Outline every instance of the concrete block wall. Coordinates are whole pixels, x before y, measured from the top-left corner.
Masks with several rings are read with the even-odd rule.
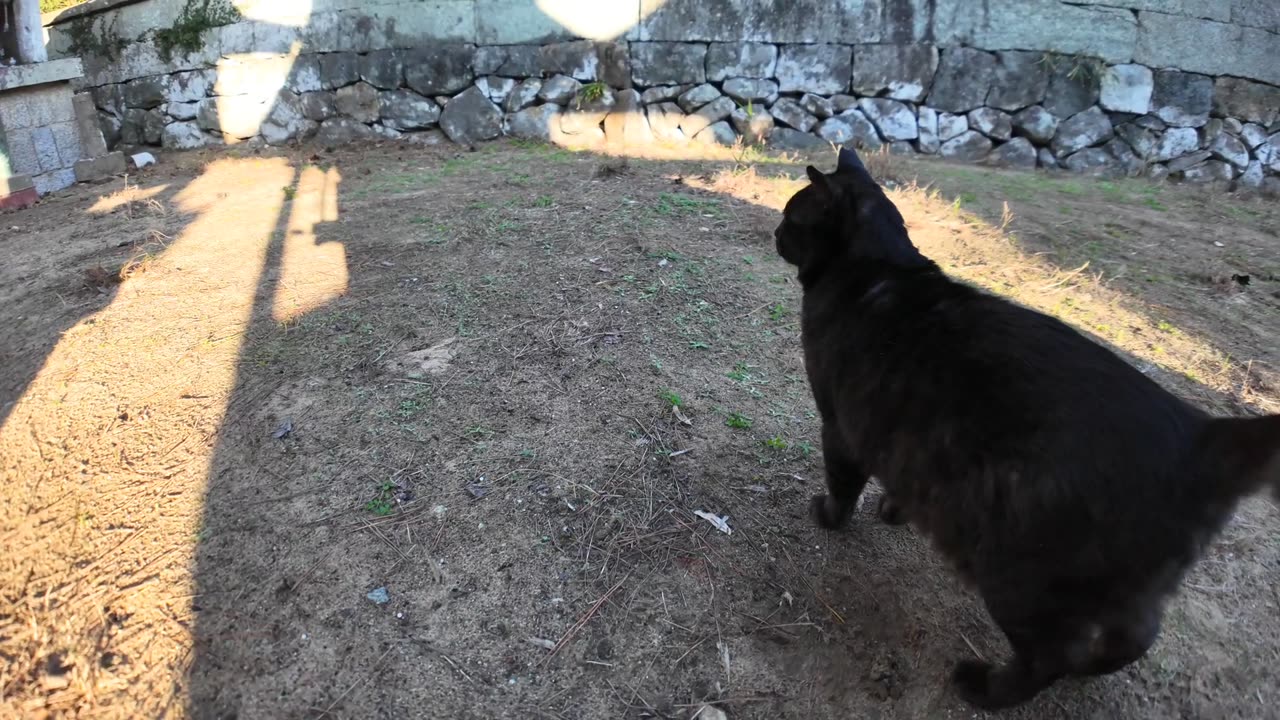
[[[375,137],[472,142],[511,133],[588,145],[606,140],[734,143],[739,137],[794,148],[846,143],[1023,167],[1061,167],[1087,173],[1168,176],[1194,181],[1228,180],[1254,186],[1280,182],[1280,6],[1273,0],[792,0],[615,0],[594,6],[571,0],[227,0],[239,10],[239,21],[205,30],[199,50],[165,62],[153,41],[155,30],[178,21],[188,0],[95,0],[49,21],[50,55],[67,54],[86,27],[124,45],[113,57],[86,56],[83,86],[92,92],[109,143],[184,148],[239,141],[279,143],[314,137],[329,143]]]

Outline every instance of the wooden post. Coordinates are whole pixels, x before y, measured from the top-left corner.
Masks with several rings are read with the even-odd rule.
[[[48,58],[44,43],[39,0],[13,0],[18,57],[19,62],[23,64],[45,62]]]

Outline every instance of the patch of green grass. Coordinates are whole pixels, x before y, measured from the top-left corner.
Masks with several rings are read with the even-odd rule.
[[[775,322],[781,321],[787,314],[787,309],[780,301],[770,309],[770,319]]]
[[[1178,332],[1177,328],[1168,322],[1166,321],[1161,321],[1157,324],[1157,328],[1162,332],[1170,334],[1177,334]]]
[[[389,482],[385,482],[378,486],[375,497],[365,503],[364,509],[378,516],[386,516],[391,514],[394,508],[394,492],[398,487],[395,483]]]
[[[284,197],[286,202],[291,201],[295,198],[296,194],[296,187],[292,186],[284,186],[283,189]]]
[[[730,412],[726,418],[725,422],[726,426],[735,429],[750,429],[754,423],[752,419],[738,412]]]
[[[554,200],[549,196],[540,196],[535,199],[533,205],[538,208],[549,208],[553,206]]]
[[[205,46],[204,32],[210,29],[238,22],[242,18],[239,10],[226,0],[187,0],[178,18],[171,27],[154,30],[154,43],[158,55],[166,63],[173,62],[175,51],[179,51],[184,57]]]
[[[769,449],[775,451],[785,451],[789,446],[788,442],[780,436],[775,435],[763,441],[764,446]]]
[[[658,394],[660,399],[672,406],[684,407],[684,403],[680,395],[672,390],[665,390]]]
[[[748,372],[750,368],[746,363],[740,362],[735,365],[734,371],[727,373],[727,377],[738,382],[749,382],[752,378],[751,374]]]
[[[716,214],[715,210],[719,204],[717,200],[693,197],[688,195],[673,193],[661,193],[654,208],[657,213],[663,215]]]
[[[1149,208],[1163,213],[1169,209],[1155,197],[1148,197],[1143,200],[1144,205]]]
[[[811,443],[803,440],[795,445],[796,448],[803,456],[808,457],[813,453],[814,449]]]
[[[582,86],[577,95],[577,105],[579,109],[584,105],[602,99],[608,90],[608,86],[602,82],[592,82]]]
[[[699,350],[708,350],[710,347],[709,343],[702,341],[690,341],[689,344],[690,349]]]

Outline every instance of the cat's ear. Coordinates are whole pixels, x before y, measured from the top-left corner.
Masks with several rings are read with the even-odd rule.
[[[855,150],[847,147],[841,147],[838,154],[837,172],[846,171],[867,171]]]
[[[806,172],[813,187],[817,189],[820,196],[824,202],[828,202],[834,197],[834,190],[828,177],[814,166],[810,165],[806,167]]]

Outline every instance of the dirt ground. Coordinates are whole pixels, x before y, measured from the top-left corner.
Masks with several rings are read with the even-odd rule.
[[[540,145],[498,142],[469,153],[453,148],[381,147],[171,155],[124,183],[77,188],[0,219],[0,472],[0,714],[6,717],[395,718],[693,718],[841,718],[974,718],[944,682],[955,659],[1002,656],[1005,646],[978,604],[912,530],[879,525],[868,504],[847,533],[821,533],[806,518],[807,498],[822,486],[818,425],[803,373],[797,328],[798,285],[771,245],[780,206],[803,179],[803,163],[753,154],[622,161]],[[1058,315],[1119,348],[1169,388],[1217,412],[1280,412],[1280,203],[1203,190],[880,159],[918,245],[952,273]],[[1268,499],[1250,499],[1171,605],[1161,640],[1143,662],[1104,680],[1063,682],[1009,718],[1280,718],[1280,513]]]

